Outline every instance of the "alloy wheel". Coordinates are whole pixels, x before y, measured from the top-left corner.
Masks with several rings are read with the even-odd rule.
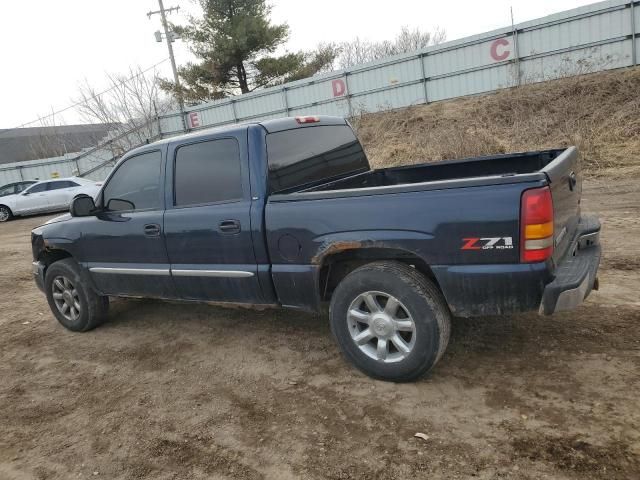
[[[67,278],[63,276],[57,276],[52,283],[52,294],[54,302],[60,313],[68,320],[74,322],[78,319],[81,313],[81,307],[78,292],[72,282]]]
[[[356,345],[365,355],[379,362],[390,363],[402,361],[412,352],[416,340],[415,323],[406,306],[392,295],[378,291],[367,291],[357,296],[350,305],[347,314],[347,324],[352,339]]]

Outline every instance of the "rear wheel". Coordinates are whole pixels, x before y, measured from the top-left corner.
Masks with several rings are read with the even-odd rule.
[[[108,308],[108,298],[98,295],[83,283],[78,266],[74,260],[68,258],[56,262],[48,267],[45,278],[45,290],[48,302],[52,312],[58,321],[66,328],[73,331],[88,331],[102,324],[106,319]]]
[[[330,308],[330,317],[332,330],[345,355],[355,366],[368,375],[378,379],[402,382],[414,380],[429,371],[441,357],[448,344],[451,316],[443,296],[435,285],[414,269],[399,262],[375,262],[354,270],[339,284],[333,295]]]
[[[0,205],[0,222],[5,222],[10,220],[13,216],[12,212],[11,212],[10,208],[4,205]]]

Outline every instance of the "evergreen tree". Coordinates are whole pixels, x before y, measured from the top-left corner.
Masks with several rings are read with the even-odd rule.
[[[270,7],[266,5],[265,0],[199,0],[203,13],[203,18],[191,18],[187,26],[173,26],[174,31],[186,41],[199,61],[180,68],[179,72],[182,82],[182,95],[185,100],[193,102],[223,98],[231,95],[247,93],[262,88],[310,76],[324,70],[330,69],[337,54],[336,48],[331,44],[321,46],[314,52],[300,52],[275,55],[275,51],[287,41],[289,33],[288,24],[273,25],[269,22]],[[175,83],[164,80],[162,85],[165,90],[175,91]]]

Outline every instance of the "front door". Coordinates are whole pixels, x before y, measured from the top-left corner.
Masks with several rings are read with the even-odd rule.
[[[101,212],[94,216],[81,218],[87,224],[81,227],[83,235],[81,243],[83,258],[98,289],[104,294],[167,298],[175,297],[163,235],[164,201],[162,179],[163,162],[161,150],[153,150],[130,157],[122,162],[108,180],[100,197]]]
[[[16,202],[16,208],[14,213],[21,214],[26,214],[42,212],[49,210],[50,205],[47,188],[48,188],[48,182],[43,182],[35,185],[26,190],[17,197]]]
[[[207,140],[170,146],[168,155],[166,209],[164,222],[167,250],[177,294],[184,299],[259,303],[264,302],[257,275],[257,266],[252,244],[250,214],[251,198],[249,188],[249,180],[246,129],[235,136],[213,136]]]

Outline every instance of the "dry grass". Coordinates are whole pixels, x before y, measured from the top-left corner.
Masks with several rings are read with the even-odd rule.
[[[441,102],[392,111],[361,115],[353,121],[373,165],[377,168],[471,156],[560,147],[576,145],[581,152],[586,171],[592,174],[640,174],[640,68],[635,68],[568,78],[503,90],[496,93]]]

